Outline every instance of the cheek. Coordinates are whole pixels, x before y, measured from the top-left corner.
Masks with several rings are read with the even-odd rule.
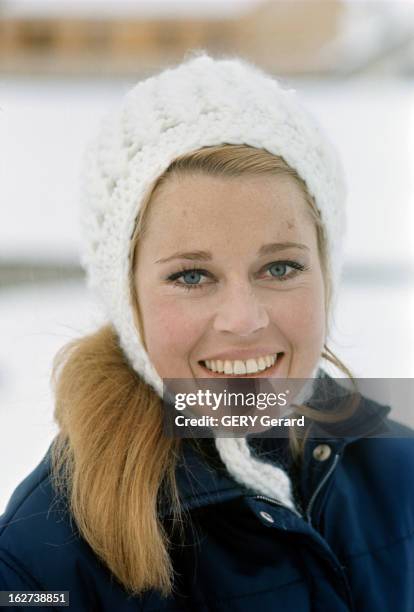
[[[296,294],[293,291],[281,308],[280,304],[273,309],[273,319],[278,324],[292,344],[298,347],[303,346],[310,346],[316,343],[319,345],[324,338],[325,331],[324,297],[322,292],[305,291]]]
[[[161,353],[165,355],[173,353],[178,355],[184,352],[196,342],[197,337],[200,333],[200,326],[196,314],[196,309],[192,309],[184,308],[180,301],[164,300],[157,298],[153,300],[146,300],[142,307],[143,318],[145,334],[148,351],[154,355]]]

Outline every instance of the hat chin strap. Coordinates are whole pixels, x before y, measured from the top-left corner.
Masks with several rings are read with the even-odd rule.
[[[215,444],[218,452],[227,470],[234,480],[244,486],[268,497],[279,500],[281,504],[298,512],[293,498],[291,481],[286,471],[272,463],[267,462],[252,456],[246,437],[230,438],[215,437]],[[295,398],[295,404],[303,403],[309,400],[312,395],[319,368],[319,362],[304,386]]]

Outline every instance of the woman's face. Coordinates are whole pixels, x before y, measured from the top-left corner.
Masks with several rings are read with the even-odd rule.
[[[324,283],[318,255],[316,231],[301,189],[289,176],[264,176],[227,178],[195,174],[169,178],[153,197],[147,219],[147,230],[138,245],[135,280],[147,352],[161,378],[250,377],[306,378],[310,376],[319,360],[325,338]]]

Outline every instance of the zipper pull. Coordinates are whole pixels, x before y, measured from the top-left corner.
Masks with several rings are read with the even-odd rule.
[[[266,501],[279,506],[292,512],[297,516],[302,519],[304,517],[295,509],[287,506],[283,504],[279,501],[273,498],[268,497],[261,495],[257,495],[253,498],[260,500]]]

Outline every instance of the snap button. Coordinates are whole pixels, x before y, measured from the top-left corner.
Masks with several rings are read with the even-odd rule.
[[[325,444],[320,444],[313,449],[313,458],[319,461],[324,461],[328,459],[330,457],[331,453],[331,448],[329,445]]]
[[[260,511],[260,516],[266,520],[271,523],[275,522],[274,521],[273,517],[268,513],[264,511]]]

